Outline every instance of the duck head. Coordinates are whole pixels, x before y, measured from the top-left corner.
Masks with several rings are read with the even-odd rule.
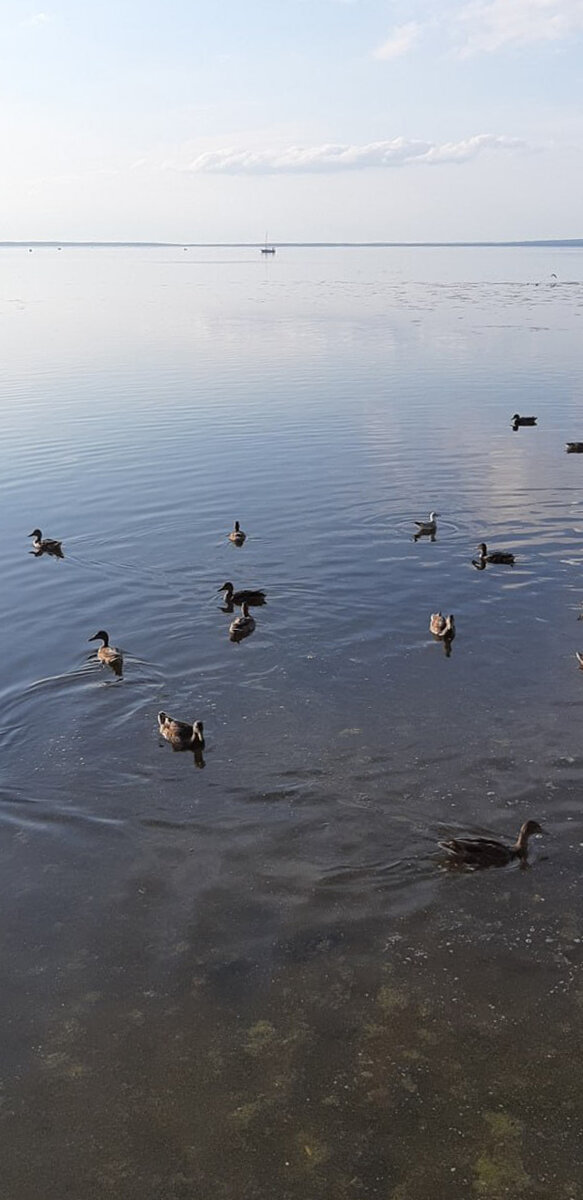
[[[88,641],[101,640],[106,647],[109,642],[109,636],[107,632],[103,630],[100,630],[94,635],[88,639]]]

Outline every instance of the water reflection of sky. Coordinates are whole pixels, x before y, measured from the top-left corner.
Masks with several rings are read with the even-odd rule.
[[[551,1195],[576,1194],[580,1086],[570,1066],[580,990],[580,673],[577,669],[582,460],[563,451],[579,431],[581,284],[575,251],[289,250],[266,265],[250,251],[92,250],[4,251],[0,469],[3,481],[4,608],[1,818],[6,1086],[13,1162],[5,1184],[14,1200],[40,1194],[50,1161],[56,1195],[168,1197],[232,1195],[442,1197],[455,1181],[462,1195]],[[527,814],[548,828],[531,869],[452,878],[438,867],[436,838],[460,830],[513,837]],[[226,579],[268,590],[252,639],[232,646],[216,589]],[[205,771],[169,751],[156,734],[158,710],[205,722]],[[117,682],[92,659],[87,637],[105,627],[125,654],[124,679]],[[429,613],[455,611],[458,633],[449,660],[428,633]],[[477,572],[470,563],[479,540],[516,552],[516,565]],[[64,560],[33,559],[26,536],[36,526],[64,541]],[[440,514],[437,541],[412,543],[413,521],[435,507]],[[510,430],[514,411],[537,414],[538,429]],[[236,517],[249,536],[241,551],[226,541]]]

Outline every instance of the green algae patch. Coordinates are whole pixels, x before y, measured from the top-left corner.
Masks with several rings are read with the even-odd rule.
[[[402,989],[387,985],[383,985],[380,989],[376,998],[379,1006],[383,1012],[387,1015],[402,1011],[407,1007],[408,1001],[407,993]]]
[[[278,1042],[277,1034],[274,1026],[268,1020],[259,1020],[247,1030],[247,1035],[245,1047],[246,1052],[253,1057],[257,1057],[266,1051],[273,1050]]]
[[[474,1171],[475,1175],[474,1190],[476,1194],[491,1200],[502,1200],[509,1196],[517,1197],[529,1187],[530,1179],[524,1168],[522,1157],[522,1124],[507,1112],[485,1112],[484,1118],[489,1130],[489,1146],[477,1158]]]

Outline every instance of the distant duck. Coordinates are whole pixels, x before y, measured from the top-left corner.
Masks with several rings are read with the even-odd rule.
[[[109,645],[109,636],[106,631],[101,630],[87,640],[102,640],[102,644],[97,651],[97,659],[102,663],[110,667],[116,675],[121,676],[123,669],[123,655],[121,651],[115,647]]]
[[[33,538],[33,553],[40,555],[44,553],[52,554],[59,557],[63,557],[62,546],[61,540],[46,538],[43,539],[41,530],[37,528],[28,536]]]
[[[197,750],[202,751],[205,746],[203,721],[197,721],[191,724],[174,719],[161,710],[157,716],[161,736],[170,742],[176,750]]]
[[[583,654],[580,652],[576,651],[576,657],[578,661],[580,668],[583,669]]]
[[[255,619],[249,615],[249,607],[247,602],[243,602],[241,608],[241,615],[232,622],[229,628],[229,636],[232,641],[239,641],[251,634],[255,630],[256,624]]]
[[[266,602],[266,594],[263,590],[257,589],[243,589],[235,591],[232,582],[225,582],[217,591],[225,593],[224,597],[225,605],[232,608],[234,604],[239,606],[245,603],[254,606],[263,606]]]
[[[477,548],[480,555],[477,565],[481,567],[487,563],[513,565],[515,561],[515,554],[505,551],[496,551],[488,552],[486,543],[480,543]]]
[[[566,442],[566,453],[583,453],[583,442]]]
[[[540,835],[545,831],[536,820],[529,820],[522,825],[516,842],[510,846],[496,839],[480,838],[454,839],[439,842],[440,846],[450,854],[452,863],[480,868],[504,866],[515,860],[526,862],[528,851],[528,841],[531,836]]]
[[[537,423],[537,417],[525,416],[521,416],[516,412],[511,419],[511,423],[515,431],[519,426],[535,426]]]
[[[440,514],[433,511],[429,515],[429,519],[422,521],[415,521],[415,523],[418,527],[417,531],[414,535],[415,540],[423,536],[429,536],[433,539],[437,530],[436,519]]]
[[[242,546],[246,538],[246,534],[240,529],[239,521],[235,521],[233,529],[229,535],[229,540],[238,546]]]

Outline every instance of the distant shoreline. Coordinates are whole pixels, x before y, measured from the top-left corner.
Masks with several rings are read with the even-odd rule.
[[[387,241],[355,242],[272,242],[278,248],[465,248],[583,248],[583,237],[575,239],[556,239],[497,241],[458,241],[454,242],[440,241],[393,242]],[[51,248],[55,247],[80,248],[170,248],[197,249],[201,248],[214,249],[258,249],[264,244],[259,242],[244,243],[238,242],[230,243],[146,241],[60,241],[56,240],[42,241],[30,241],[0,241],[0,248]]]

